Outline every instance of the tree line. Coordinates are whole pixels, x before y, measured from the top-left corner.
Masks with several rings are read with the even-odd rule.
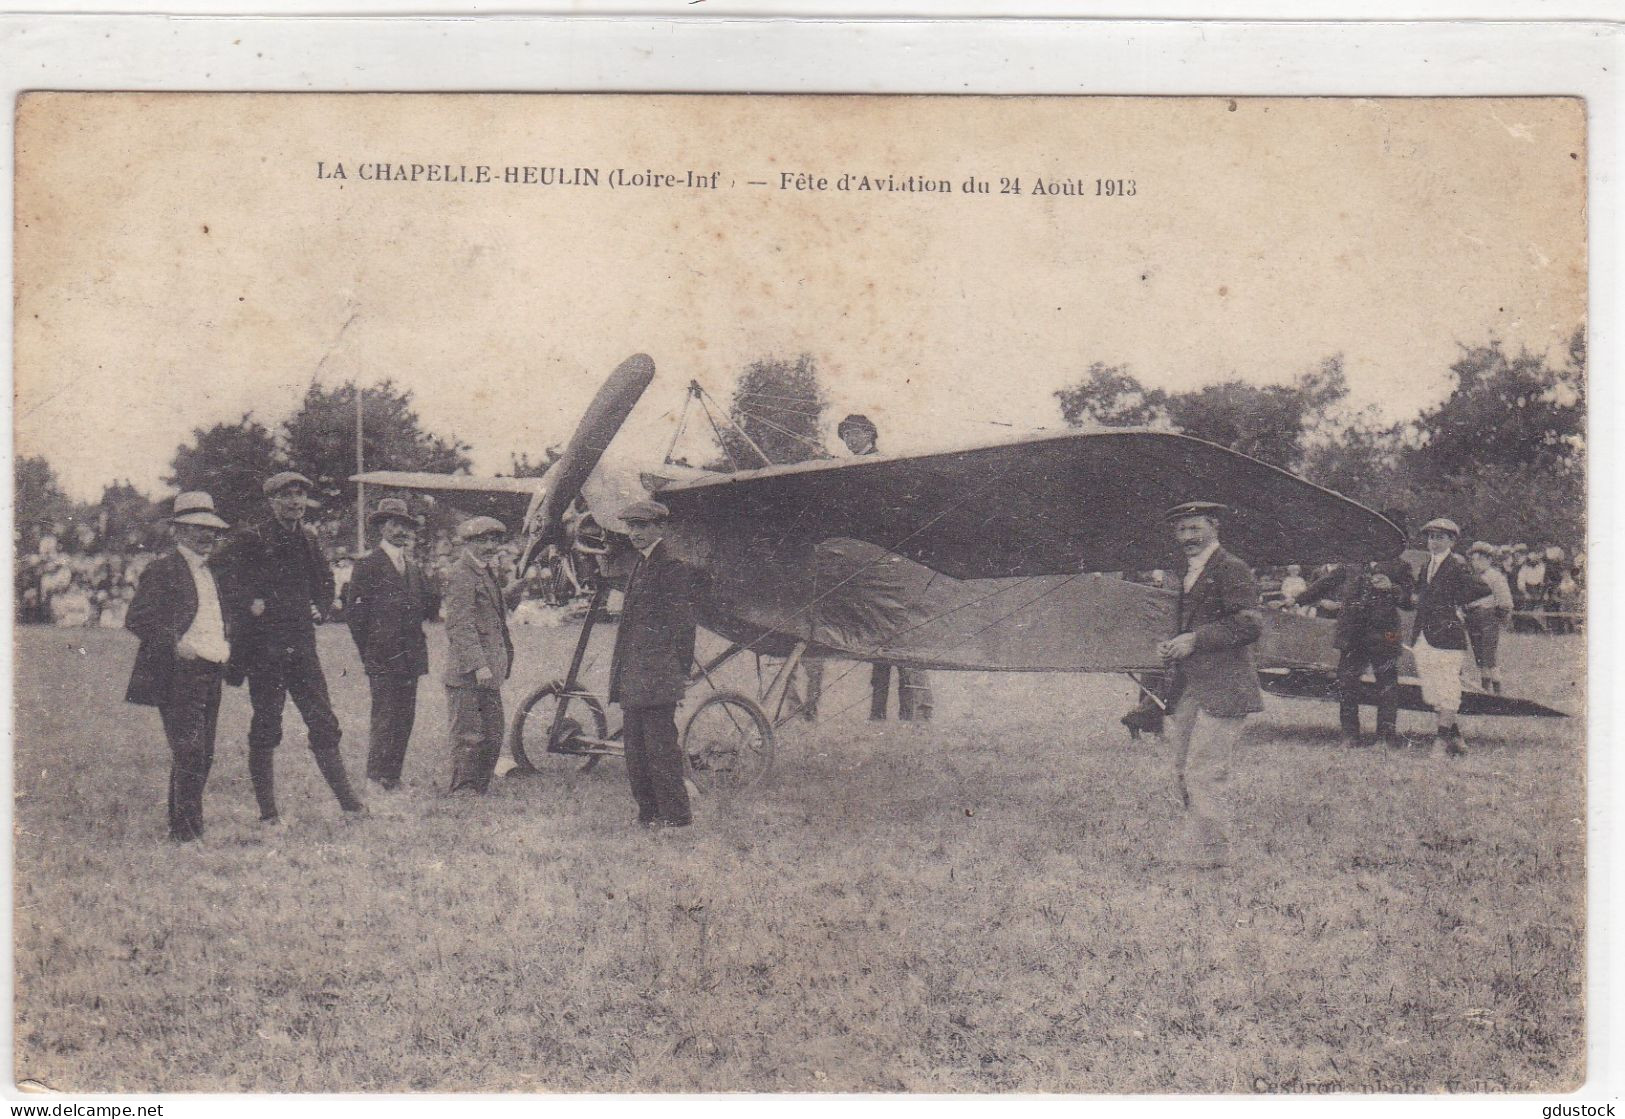
[[[1187,433],[1276,465],[1377,509],[1400,512],[1416,523],[1436,515],[1454,516],[1471,538],[1578,546],[1584,540],[1586,351],[1584,326],[1576,329],[1558,360],[1523,349],[1512,353],[1498,339],[1460,348],[1446,399],[1409,420],[1385,422],[1374,407],[1353,409],[1342,355],[1329,357],[1283,384],[1257,385],[1230,376],[1179,393],[1146,385],[1127,365],[1093,362],[1078,379],[1053,393],[1062,421],[1073,428],[1141,427]],[[328,389],[312,384],[295,414],[271,427],[247,413],[236,421],[193,430],[191,440],[177,447],[164,483],[176,490],[207,489],[228,521],[253,517],[260,508],[262,479],[285,468],[310,475],[326,521],[341,535],[354,529],[355,404],[360,393],[366,468],[466,474],[471,445],[424,429],[409,392],[387,380],[365,389],[350,381]],[[813,354],[758,359],[742,370],[729,399],[728,416],[706,433],[713,444],[706,468],[736,470],[829,456],[823,432],[829,400]],[[31,456],[14,461],[17,525],[90,525],[101,539],[123,539],[154,524],[162,510],[128,481],[109,484],[97,504],[77,505],[62,492],[47,459]],[[533,459],[526,453],[511,454],[511,475],[538,476],[559,454],[552,446]]]

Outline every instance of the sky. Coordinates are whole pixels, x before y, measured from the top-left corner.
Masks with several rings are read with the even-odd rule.
[[[511,456],[564,440],[604,376],[632,352],[652,355],[658,376],[616,443],[619,456],[661,459],[691,378],[724,400],[737,372],[755,358],[813,354],[830,390],[829,431],[848,410],[871,415],[893,453],[973,443],[1061,423],[1053,394],[1099,361],[1124,365],[1147,385],[1179,390],[1226,378],[1279,383],[1342,353],[1354,402],[1401,420],[1445,396],[1458,346],[1496,338],[1556,356],[1585,313],[1584,110],[1572,99],[1287,99],[38,94],[24,98],[18,121],[15,451],[47,456],[72,497],[93,500],[115,478],[158,494],[175,449],[198,428],[252,413],[270,423],[294,411],[308,384],[390,379],[412,392],[425,427],[472,443],[476,472],[503,472]],[[593,169],[597,185],[505,182],[508,168]],[[378,164],[449,167],[452,181],[378,179]],[[840,189],[887,181],[946,180],[948,192]],[[1038,179],[1082,193],[1036,194]]]

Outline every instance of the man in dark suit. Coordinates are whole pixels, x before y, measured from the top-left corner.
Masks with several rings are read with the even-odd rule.
[[[1194,866],[1210,870],[1227,864],[1231,813],[1229,782],[1235,748],[1247,714],[1264,710],[1252,650],[1262,633],[1258,587],[1248,565],[1219,545],[1219,519],[1228,509],[1216,503],[1197,501],[1178,505],[1164,515],[1188,561],[1178,605],[1179,633],[1158,647],[1173,672],[1169,705],[1172,712],[1171,734],[1176,753],[1176,780],[1185,810],[1183,856]]]
[[[253,712],[248,738],[250,773],[263,824],[280,823],[274,783],[274,752],[281,739],[283,711],[290,696],[307,725],[310,748],[319,769],[349,819],[360,818],[367,811],[352,789],[339,752],[341,730],[333,711],[316,646],[314,626],[334,602],[332,575],[311,527],[304,523],[312,483],[302,475],[286,471],[269,478],[263,485],[272,516],[229,537],[215,563],[234,625],[233,667],[247,676]]]
[[[1365,746],[1360,734],[1359,700],[1364,672],[1370,667],[1378,689],[1376,735],[1391,748],[1405,745],[1397,730],[1399,658],[1402,642],[1401,610],[1410,609],[1414,580],[1410,566],[1397,554],[1381,561],[1342,564],[1295,596],[1289,596],[1288,603],[1334,604],[1337,612],[1333,643],[1340,653],[1336,676],[1343,747]],[[1400,524],[1394,513],[1388,518]]]
[[[507,530],[500,520],[482,515],[463,522],[457,532],[464,549],[448,575],[444,609],[448,654],[443,679],[448,695],[453,764],[450,793],[460,795],[485,795],[500,757],[504,726],[501,686],[511,673],[514,649],[506,619],[507,609],[523,587],[517,579],[504,589],[498,582],[497,557]]]
[[[383,498],[369,517],[380,530],[379,546],[356,563],[347,591],[345,617],[367,673],[371,698],[371,717],[367,777],[376,788],[387,793],[399,788],[409,739],[414,725],[418,679],[428,672],[427,644],[422,624],[438,610],[438,598],[428,577],[410,554],[419,523],[401,498]]]
[[[628,581],[614,647],[608,699],[623,706],[626,767],[640,825],[671,830],[686,828],[691,822],[691,811],[675,720],[676,705],[683,699],[695,651],[697,578],[663,543],[669,509],[656,501],[639,501],[620,512],[633,546],[640,554]]]
[[[1455,521],[1439,517],[1422,526],[1429,557],[1418,578],[1416,610],[1410,642],[1420,678],[1424,700],[1437,715],[1435,744],[1442,745],[1448,757],[1465,755],[1465,743],[1456,721],[1461,699],[1461,668],[1468,639],[1461,611],[1471,603],[1492,594],[1490,588],[1471,571],[1466,561],[1452,550],[1461,532]]]
[[[124,623],[141,641],[125,698],[128,703],[157,706],[172,756],[168,798],[169,839],[182,843],[200,838],[203,832],[203,792],[212,763],[222,679],[230,653],[227,624],[216,579],[207,562],[222,532],[230,526],[215,514],[212,498],[204,492],[180,493],[170,518],[176,546],[152,562],[143,572]]]

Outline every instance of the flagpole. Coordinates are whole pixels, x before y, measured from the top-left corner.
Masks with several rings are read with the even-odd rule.
[[[355,419],[355,448],[356,470],[358,475],[364,472],[363,403],[363,394],[360,385],[356,382],[355,389],[356,412]],[[365,550],[365,486],[363,482],[357,481],[356,531],[356,555],[361,555]]]

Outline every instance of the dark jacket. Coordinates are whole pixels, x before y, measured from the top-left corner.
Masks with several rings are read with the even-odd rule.
[[[698,574],[673,557],[663,542],[637,563],[627,585],[614,647],[608,701],[628,707],[674,705],[683,699],[696,645],[696,606],[700,586]]]
[[[1402,623],[1400,611],[1410,608],[1413,594],[1413,573],[1405,560],[1396,558],[1363,565],[1341,565],[1305,589],[1297,601],[1310,604],[1329,599],[1339,604],[1334,633],[1334,647],[1340,650],[1355,648],[1397,654],[1402,642]],[[1382,591],[1371,585],[1370,577],[1378,573],[1387,576],[1392,586]]]
[[[1252,649],[1263,633],[1258,588],[1251,571],[1244,562],[1221,547],[1212,554],[1188,594],[1181,589],[1179,604],[1180,633],[1192,633],[1197,641],[1194,653],[1175,664],[1171,710],[1180,702],[1196,702],[1210,715],[1233,718],[1264,709]]]
[[[464,551],[449,573],[444,603],[445,630],[448,641],[448,657],[443,676],[444,683],[451,687],[483,687],[498,689],[511,673],[514,648],[506,621],[507,603],[494,575]],[[476,672],[481,666],[490,668],[493,678],[483,686],[476,680]]]
[[[407,557],[403,576],[381,546],[358,560],[346,589],[345,618],[368,675],[420,677],[428,672],[428,655],[423,623],[435,616],[440,602],[431,581],[416,562]]]
[[[1427,564],[1423,566],[1417,577],[1416,612],[1409,644],[1414,645],[1420,636],[1424,636],[1433,648],[1461,650],[1467,648],[1467,636],[1459,611],[1469,603],[1492,593],[1491,589],[1473,572],[1464,558],[1453,552],[1445,557],[1432,581],[1427,580]]]
[[[172,549],[150,563],[142,574],[126,615],[125,627],[139,638],[140,644],[125,696],[126,702],[151,706],[161,705],[168,700],[176,659],[174,648],[192,624],[198,609],[197,591],[187,562],[178,550]],[[230,619],[221,595],[223,620],[228,641],[232,632]]]
[[[301,525],[298,531],[290,531],[274,519],[234,532],[213,560],[237,637],[232,660],[250,666],[260,654],[275,647],[314,647],[314,624],[312,608],[323,617],[335,598],[332,574],[310,525]],[[255,599],[263,601],[266,609],[257,617],[250,610]]]

